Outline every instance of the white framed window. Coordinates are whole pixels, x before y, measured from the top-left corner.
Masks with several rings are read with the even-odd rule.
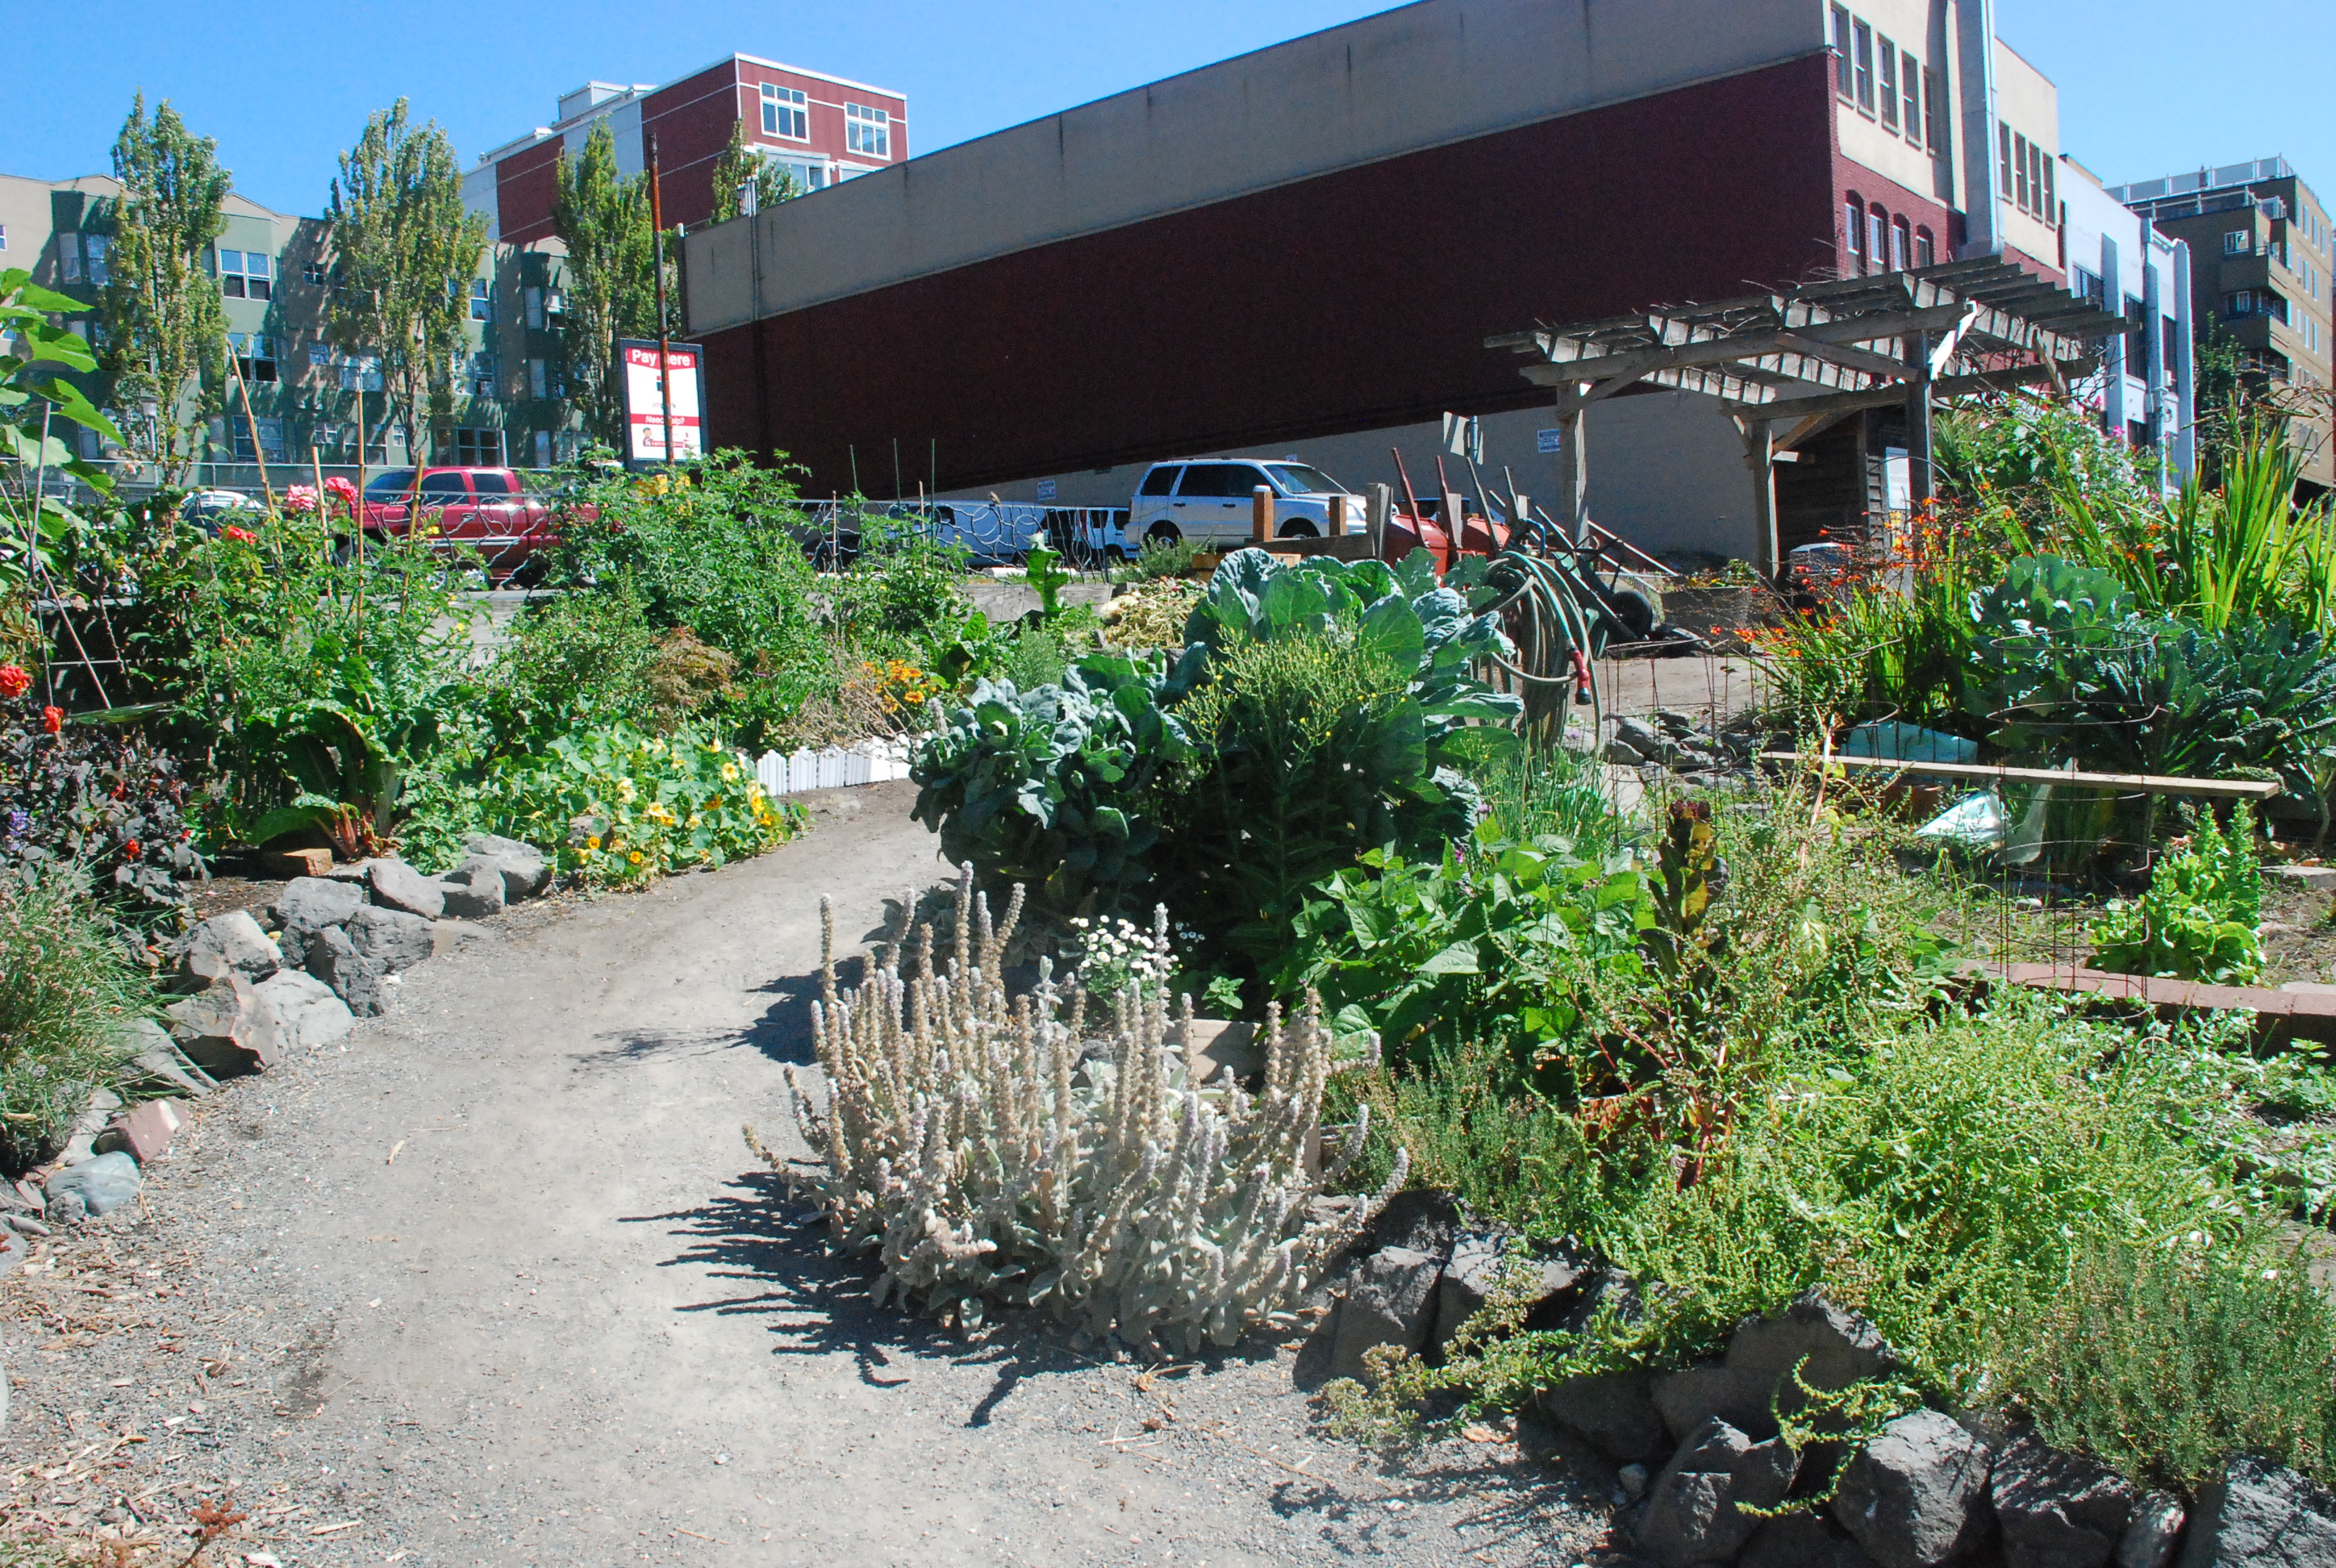
[[[523,295],[526,325],[529,329],[540,331],[545,327],[544,290],[540,287],[528,287]]]
[[[809,140],[806,94],[802,91],[786,88],[775,83],[763,83],[760,89],[763,132],[767,136],[801,141]]]
[[[1831,6],[1832,32],[1836,93],[1844,98],[1850,98],[1853,93],[1851,15],[1845,6],[1836,4]]]
[[[87,278],[92,284],[103,285],[109,280],[109,241],[103,235],[84,235],[84,241],[87,253]]]
[[[78,282],[81,277],[81,255],[77,236],[68,234],[59,236],[59,259],[61,280],[68,282]]]
[[[219,248],[216,251],[217,273],[223,297],[265,300],[271,297],[273,271],[272,260],[268,254]]]
[[[313,370],[332,368],[339,361],[339,355],[336,348],[330,344],[319,341],[310,343],[307,348],[307,358],[309,368]]]
[[[237,369],[246,385],[269,384],[277,381],[277,369],[270,339],[264,334],[230,333],[227,336],[229,348],[237,362]]]
[[[1883,124],[1894,132],[1900,126],[1900,99],[1898,88],[1898,51],[1893,41],[1885,35],[1876,35],[1879,66],[1879,104]]]
[[[847,151],[889,159],[889,114],[885,111],[868,106],[846,103]]]
[[[462,467],[479,467],[498,468],[505,466],[502,432],[497,428],[458,427],[452,432],[455,465]]]
[[[1903,131],[1907,140],[1920,147],[1924,141],[1922,113],[1922,72],[1915,57],[1909,52],[1902,52],[1900,79],[1903,100]]]
[[[1861,237],[1864,221],[1863,203],[1854,196],[1844,200],[1844,235],[1847,252],[1852,258],[1861,254]]]
[[[1945,148],[1941,119],[1938,78],[1933,71],[1925,68],[1922,73],[1923,101],[1923,141],[1929,151],[1937,156],[1945,156]]]
[[[0,252],[5,252],[7,248],[7,231],[5,224],[0,224]]]
[[[2253,235],[2251,230],[2232,230],[2224,233],[2223,239],[2223,250],[2225,255],[2245,254],[2253,249]]]
[[[492,322],[492,299],[490,285],[484,279],[472,279],[469,292],[469,317],[472,322],[489,323]]]
[[[476,396],[493,396],[499,372],[497,357],[492,351],[480,350],[469,355],[465,379],[470,383],[470,390]]]
[[[539,401],[547,399],[550,395],[550,386],[547,362],[540,358],[534,358],[528,361],[529,382],[530,395]]]

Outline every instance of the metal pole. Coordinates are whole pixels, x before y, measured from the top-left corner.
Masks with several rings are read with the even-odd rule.
[[[659,364],[658,382],[662,406],[664,461],[669,464],[675,460],[670,390],[670,346],[665,268],[665,245],[661,209],[661,184],[657,139],[653,130],[645,133],[654,240],[656,299],[658,320]]]

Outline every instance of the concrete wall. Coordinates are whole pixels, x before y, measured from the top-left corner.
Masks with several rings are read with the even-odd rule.
[[[1621,102],[1781,62],[1825,46],[1822,0],[1637,0],[1619,7],[1571,0],[1425,0],[1414,5],[1262,50],[938,152],[689,238],[685,246],[693,332],[706,334],[754,317],[747,224],[760,224],[762,314],[780,314],[1018,251],[1241,197],[1337,170]],[[1336,250],[1371,243],[1368,225],[1290,235],[1292,249]],[[1658,184],[1666,172],[1641,150],[1617,145],[1611,155]]]
[[[1650,554],[1695,550],[1749,560],[1756,553],[1752,486],[1737,429],[1714,399],[1680,392],[1664,391],[1615,397],[1593,405],[1587,414],[1591,515]],[[1431,493],[1437,486],[1436,455],[1442,449],[1442,424],[1436,421],[1299,440],[1274,447],[1245,447],[1182,455],[1292,458],[1312,463],[1357,493],[1372,482],[1400,487],[1390,448],[1400,448],[1414,486]],[[1518,488],[1547,510],[1556,482],[1554,459],[1538,452],[1537,433],[1553,423],[1548,409],[1530,408],[1483,416],[1483,476],[1493,491],[1505,492],[1504,469]],[[1134,463],[1012,482],[955,492],[944,499],[983,500],[992,493],[1009,502],[1038,502],[1041,482],[1056,486],[1051,504],[1126,507],[1148,464]],[[1447,455],[1445,473],[1465,492],[1473,489],[1465,463]]]

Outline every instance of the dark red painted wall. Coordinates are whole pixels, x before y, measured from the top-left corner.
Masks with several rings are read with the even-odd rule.
[[[896,439],[906,467],[923,472],[934,442],[943,489],[1191,452],[1272,443],[1435,416],[1530,406],[1547,395],[1521,380],[1517,357],[1482,346],[1487,335],[1831,276],[1836,228],[1828,57],[1822,56],[1423,152],[951,270],[713,335],[706,340],[710,433],[716,445],[785,451],[810,466],[814,491],[847,488],[852,446],[865,473],[888,472]]]
[[[697,226],[711,220],[713,210],[713,165],[723,151],[742,112],[735,60],[726,60],[713,68],[648,95],[641,104],[644,136],[654,133],[658,143],[663,214],[667,225]]]
[[[500,161],[496,166],[499,239],[503,244],[525,245],[553,237],[551,215],[557,198],[557,161],[564,141],[553,137]]]

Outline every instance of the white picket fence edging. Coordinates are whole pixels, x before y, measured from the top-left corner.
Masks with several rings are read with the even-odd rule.
[[[881,743],[867,743],[850,750],[834,746],[817,751],[805,748],[790,755],[769,751],[754,764],[756,779],[767,794],[781,795],[811,790],[868,784],[909,777],[909,763],[905,755]]]

